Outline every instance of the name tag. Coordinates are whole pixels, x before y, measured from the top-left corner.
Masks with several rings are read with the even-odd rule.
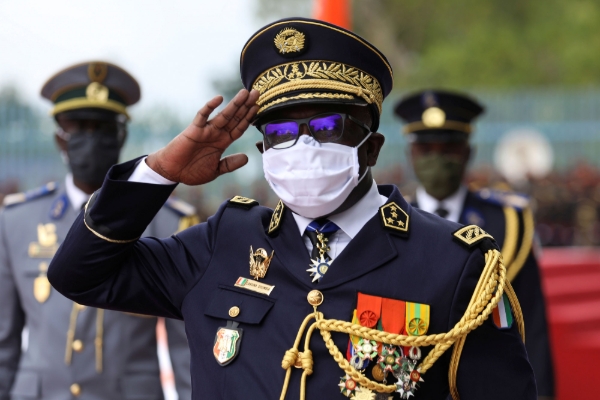
[[[270,285],[254,280],[247,278],[239,277],[234,286],[237,287],[242,288],[266,295],[270,295],[275,286]]]

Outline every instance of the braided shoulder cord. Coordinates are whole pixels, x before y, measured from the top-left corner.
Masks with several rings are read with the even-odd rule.
[[[502,261],[502,256],[498,250],[489,250],[485,255],[485,266],[469,304],[463,316],[449,332],[423,336],[413,336],[401,335],[372,329],[340,320],[328,320],[315,308],[315,312],[307,317],[301,327],[294,348],[287,351],[282,366],[287,372],[283,390],[280,399],[284,399],[288,384],[290,371],[289,355],[295,351],[296,357],[299,339],[303,333],[309,320],[314,317],[315,321],[309,329],[305,342],[305,348],[302,354],[302,366],[304,370],[301,383],[301,400],[305,400],[305,388],[306,376],[312,374],[312,356],[308,348],[310,337],[315,328],[319,330],[329,352],[342,370],[363,387],[382,393],[392,393],[396,390],[396,385],[386,385],[370,380],[350,364],[333,341],[331,332],[339,332],[387,344],[406,347],[435,346],[422,362],[417,369],[422,375],[432,367],[448,348],[456,343],[451,362],[449,375],[450,387],[456,391],[456,376],[460,354],[467,334],[481,325],[489,316],[500,300],[508,283],[506,279],[506,269]],[[519,306],[513,291],[509,286],[507,293],[512,306],[514,301]],[[519,307],[515,307],[516,318],[521,331],[522,319]]]

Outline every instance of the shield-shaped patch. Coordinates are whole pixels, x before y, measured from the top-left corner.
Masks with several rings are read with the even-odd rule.
[[[216,334],[213,349],[213,354],[219,365],[224,366],[232,362],[239,353],[243,330],[241,328],[237,328],[237,324],[233,325],[230,321],[226,327],[220,327]]]

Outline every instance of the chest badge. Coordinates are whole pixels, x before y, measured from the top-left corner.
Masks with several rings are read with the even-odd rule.
[[[256,280],[264,278],[267,272],[271,262],[274,254],[274,249],[270,256],[267,252],[264,248],[258,248],[254,253],[251,245],[250,247],[250,275]]]
[[[228,321],[227,326],[219,328],[216,334],[213,349],[213,354],[216,360],[221,366],[225,366],[232,362],[238,354],[241,342],[243,330],[241,328],[237,328],[238,322]]]
[[[59,246],[56,231],[56,225],[52,223],[37,225],[38,242],[31,242],[28,251],[29,257],[34,258],[52,258],[58,249]]]
[[[40,273],[38,277],[35,278],[33,285],[33,293],[35,298],[39,303],[43,303],[49,298],[51,291],[51,286],[47,277],[46,273],[48,268],[48,263],[42,262],[39,266]]]

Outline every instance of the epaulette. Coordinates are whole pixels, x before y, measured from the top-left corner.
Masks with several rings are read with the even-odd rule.
[[[249,198],[241,196],[235,196],[229,200],[227,206],[229,206],[246,209],[247,210],[259,204],[256,200]]]
[[[35,189],[30,190],[26,192],[16,193],[7,195],[4,197],[3,204],[6,207],[8,207],[35,199],[51,194],[55,192],[57,188],[56,182],[50,182],[45,185]]]
[[[194,206],[174,197],[170,197],[166,202],[165,205],[167,208],[173,211],[180,216],[192,216],[197,214],[196,208]]]
[[[489,248],[497,248],[497,245],[495,244],[495,240],[492,236],[476,225],[469,225],[463,227],[452,233],[454,239],[463,245],[469,248],[476,246],[483,246],[484,253]]]
[[[530,201],[526,195],[513,192],[495,190],[486,188],[475,192],[475,195],[480,199],[488,203],[497,205],[502,207],[509,206],[521,211],[524,209],[529,207]]]

